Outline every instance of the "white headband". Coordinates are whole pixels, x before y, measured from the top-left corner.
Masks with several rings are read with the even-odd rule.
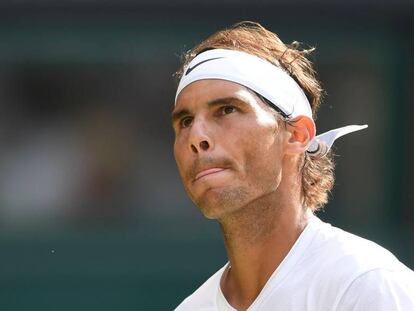
[[[195,81],[207,79],[219,79],[234,82],[245,86],[256,92],[275,105],[288,119],[293,119],[299,116],[305,116],[313,119],[311,107],[304,92],[291,76],[282,69],[259,57],[244,52],[224,49],[214,49],[201,53],[195,57],[184,70],[183,74],[176,93],[175,101],[182,90],[187,86]],[[325,155],[329,150],[336,139],[346,134],[366,128],[368,125],[352,125],[332,130],[317,136],[309,143],[308,152],[311,155]]]

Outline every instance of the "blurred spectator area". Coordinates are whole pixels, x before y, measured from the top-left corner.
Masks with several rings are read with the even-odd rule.
[[[242,20],[256,20],[279,35],[285,42],[300,41],[317,48],[312,58],[327,93],[317,121],[318,132],[349,124],[369,124],[369,129],[345,137],[336,144],[337,163],[336,182],[331,201],[319,215],[323,219],[386,246],[410,267],[414,269],[414,239],[413,182],[414,134],[410,127],[413,109],[414,65],[412,57],[414,50],[414,7],[411,1],[356,2],[320,1],[310,5],[304,1],[262,1],[254,4],[244,1],[174,2],[150,1],[0,1],[0,247],[2,254],[0,265],[0,299],[8,310],[48,310],[48,303],[66,303],[58,310],[130,310],[169,310],[226,261],[217,225],[202,218],[185,194],[173,159],[172,148],[174,138],[170,123],[176,85],[173,75],[180,63],[180,54],[213,32]]]

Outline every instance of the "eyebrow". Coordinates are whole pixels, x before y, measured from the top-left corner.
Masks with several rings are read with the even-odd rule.
[[[244,101],[239,98],[229,96],[231,97],[218,98],[211,101],[207,102],[207,105],[209,108],[222,105],[225,104],[235,103],[235,102],[239,103],[246,104]],[[192,114],[190,110],[186,108],[185,108],[175,111],[175,109],[172,113],[172,123],[174,123],[178,120],[187,115],[188,115]]]
[[[187,115],[191,114],[190,110],[189,110],[185,108],[179,110],[175,111],[175,109],[172,114],[172,122],[173,124],[178,120]]]

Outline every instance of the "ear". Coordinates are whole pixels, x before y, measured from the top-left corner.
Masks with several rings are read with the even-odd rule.
[[[286,143],[286,153],[291,154],[297,154],[302,153],[306,151],[310,143],[315,136],[316,132],[316,127],[314,122],[311,118],[304,116],[300,116],[290,121],[287,125],[287,130],[290,134],[288,139]]]

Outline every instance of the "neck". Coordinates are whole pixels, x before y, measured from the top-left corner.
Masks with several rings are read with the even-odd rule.
[[[253,202],[220,220],[224,240],[231,268],[224,274],[221,283],[222,290],[230,304],[240,310],[245,310],[256,298],[270,277],[285,257],[307,224],[310,212],[303,209],[299,201],[292,197],[284,200],[274,192]],[[284,204],[277,204],[273,202],[284,202]]]

